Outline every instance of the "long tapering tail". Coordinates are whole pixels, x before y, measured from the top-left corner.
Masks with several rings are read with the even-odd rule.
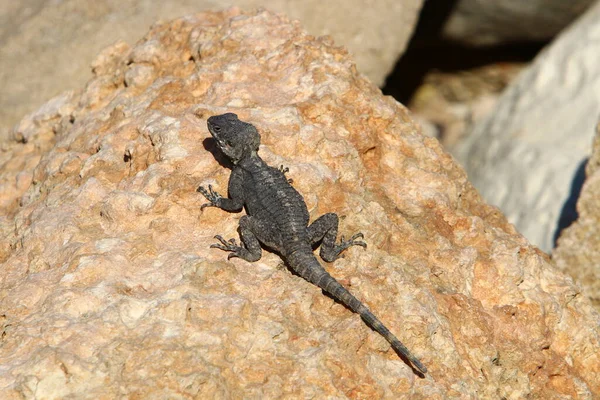
[[[380,334],[391,344],[393,349],[406,359],[423,374],[427,373],[427,369],[408,349],[396,336],[392,334],[386,326],[359,300],[355,297],[324,269],[311,252],[309,256],[305,256],[290,262],[292,269],[305,279],[321,288],[343,304],[361,316],[368,326]]]

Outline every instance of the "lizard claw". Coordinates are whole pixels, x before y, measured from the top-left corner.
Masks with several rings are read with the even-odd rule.
[[[219,207],[219,203],[222,196],[213,190],[212,185],[208,185],[208,190],[206,189],[202,186],[198,187],[197,191],[203,194],[205,198],[206,198],[210,201],[209,202],[202,205],[201,206],[201,210],[202,210],[207,207]]]
[[[350,247],[356,245],[365,248],[368,246],[363,240],[356,240],[364,238],[363,234],[359,232],[351,237],[349,240],[345,240],[345,236],[341,235],[340,238],[340,242],[338,245],[327,247],[321,247],[320,255],[322,259],[328,262],[332,262],[337,259],[344,257],[343,252]]]
[[[351,237],[349,241],[351,244],[352,245],[356,245],[366,248],[367,246],[366,242],[365,242],[361,240],[355,240],[359,238],[363,240],[364,236],[361,232],[358,232]]]
[[[289,172],[289,168],[282,165],[279,166],[279,171],[285,176],[286,173]],[[294,183],[293,182],[293,179],[290,178],[286,181],[290,184]]]
[[[364,241],[360,240],[356,240],[360,238],[360,239],[364,238],[364,235],[360,232],[355,234],[348,240],[345,240],[345,238],[342,234],[340,243],[338,247],[340,252],[350,247],[350,246],[357,245],[366,249],[367,245]]]
[[[232,252],[228,256],[228,260],[234,257],[240,257],[239,252],[245,248],[238,246],[234,238],[227,240],[225,240],[221,235],[217,235],[213,237],[221,243],[217,243],[210,245],[210,248],[217,248],[225,251]]]
[[[221,235],[216,235],[213,237],[221,242],[221,243],[226,244],[226,242]]]

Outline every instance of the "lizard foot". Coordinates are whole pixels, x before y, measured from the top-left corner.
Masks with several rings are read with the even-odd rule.
[[[342,234],[340,244],[334,246],[330,248],[321,247],[321,256],[324,260],[328,262],[332,262],[337,259],[341,257],[341,253],[350,247],[356,245],[365,248],[368,246],[363,240],[356,240],[364,238],[363,234],[359,232],[351,237],[349,240],[345,240],[345,238]]]
[[[202,186],[198,187],[197,191],[201,193],[206,197],[209,202],[204,204],[201,206],[201,210],[202,210],[207,207],[219,207],[219,203],[222,197],[222,196],[213,190],[212,185],[208,185],[208,190],[206,189]]]
[[[218,240],[220,243],[210,245],[210,248],[217,248],[222,250],[232,252],[228,256],[228,260],[234,257],[245,258],[241,255],[247,251],[244,247],[238,246],[236,240],[233,238],[228,240],[228,241],[219,235],[216,235],[214,238]]]
[[[355,239],[363,239],[364,235],[360,232],[355,234],[348,240],[345,240],[345,238],[343,234],[341,237],[340,244],[335,248],[340,250],[339,251],[339,252],[343,251],[351,246],[356,245],[366,248],[368,246],[367,245],[364,241]]]

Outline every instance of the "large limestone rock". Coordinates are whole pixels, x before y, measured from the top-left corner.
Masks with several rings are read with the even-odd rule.
[[[447,7],[452,7],[441,30],[441,35],[450,40],[471,45],[496,45],[514,42],[539,41],[547,41],[551,39],[586,10],[595,0],[573,0],[569,1],[557,0],[505,0],[501,1],[489,0],[458,0],[451,2],[447,2]],[[432,12],[440,13],[440,5],[436,4],[436,11],[432,3]]]
[[[595,58],[600,50],[600,26],[597,22],[600,15],[600,3],[590,10],[537,57],[531,66],[507,89],[490,115],[478,123],[455,155],[466,167],[469,177],[487,201],[500,207],[512,223],[532,242],[545,251],[550,251],[554,246],[555,235],[562,225],[561,218],[569,208],[565,206],[569,199],[574,181],[578,179],[578,170],[589,153],[600,106],[600,67]]]
[[[573,276],[581,283],[584,292],[592,301],[596,309],[600,311],[600,235],[599,230],[600,222],[600,127],[598,125],[592,155],[586,165],[586,179],[577,206],[579,216],[576,222],[564,231],[558,241],[558,245],[553,251],[552,256],[558,267]]]
[[[13,140],[2,147],[2,190],[0,306],[3,327],[0,336],[0,398],[388,398],[589,398],[600,395],[600,318],[569,277],[558,271],[546,256],[517,233],[498,210],[483,203],[461,169],[435,140],[420,135],[407,110],[358,73],[347,52],[326,39],[315,39],[289,20],[266,12],[243,13],[237,10],[195,15],[154,27],[134,48],[120,43],[102,52],[94,63],[95,76],[82,91],[61,95],[21,122]],[[217,233],[234,238],[240,215],[199,207],[206,200],[194,190],[203,183],[225,192],[229,172],[208,137],[206,117],[229,110],[257,126],[262,135],[261,155],[272,165],[288,165],[295,187],[304,195],[313,218],[330,210],[342,215],[341,233],[364,232],[369,248],[355,248],[326,268],[367,304],[429,368],[427,376],[418,377],[360,318],[287,270],[277,255],[267,252],[259,262],[227,261],[225,253],[208,247]]]
[[[337,42],[346,46],[354,55],[359,69],[377,84],[382,84],[404,50],[416,23],[423,0],[390,0],[371,2],[367,6],[361,1],[283,0],[271,0],[267,3],[259,0],[177,0],[165,1],[143,0],[30,0],[26,1],[5,1],[0,9],[0,84],[2,91],[0,98],[0,137],[4,138],[9,130],[23,115],[32,111],[48,99],[66,90],[80,87],[91,77],[89,63],[101,49],[119,40],[134,44],[157,19],[169,20],[190,13],[236,5],[249,9],[263,6],[301,20],[310,33],[317,35],[331,35]]]

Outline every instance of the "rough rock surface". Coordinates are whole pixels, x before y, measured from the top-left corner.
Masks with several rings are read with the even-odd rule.
[[[450,3],[454,3],[442,30],[442,35],[450,40],[471,45],[495,45],[513,42],[534,41],[546,41],[551,39],[586,10],[595,0],[574,0],[566,2],[562,0],[505,0],[501,1],[491,0],[458,0]]]
[[[407,110],[358,73],[348,53],[325,38],[315,39],[289,20],[266,12],[244,14],[236,10],[199,14],[154,27],[134,48],[121,43],[103,51],[94,63],[95,76],[81,93],[65,93],[25,119],[1,153],[2,190],[0,305],[3,328],[0,337],[0,398],[388,398],[589,398],[600,395],[600,318],[569,277],[557,270],[545,254],[528,244],[495,208],[483,203],[461,169],[434,139],[420,135]],[[360,319],[307,282],[289,273],[276,254],[266,253],[260,262],[228,261],[222,251],[208,248],[217,233],[233,238],[240,215],[199,207],[206,200],[194,189],[204,183],[225,191],[229,172],[209,139],[206,117],[229,110],[257,126],[262,135],[261,155],[271,164],[288,166],[296,188],[304,195],[313,218],[330,210],[342,214],[341,233],[363,231],[369,248],[349,250],[345,258],[325,267],[370,307],[431,371],[421,379],[393,352],[385,340],[365,326]]]
[[[589,153],[600,105],[600,66],[595,59],[600,49],[600,3],[591,9],[538,57],[505,92],[490,115],[476,125],[455,155],[463,163],[471,180],[488,202],[498,206],[525,236],[544,251],[550,251],[554,246],[555,237],[573,185],[577,180],[580,166]]]
[[[584,294],[590,298],[596,309],[600,311],[600,187],[600,124],[596,130],[596,135],[593,148],[593,152],[586,166],[586,179],[577,206],[579,216],[576,222],[564,231],[558,240],[558,244],[551,255],[559,268],[573,276],[582,285]]]
[[[158,18],[165,20],[204,10],[219,9],[233,4],[248,9],[265,5],[263,0],[177,0],[165,1],[143,0],[30,0],[25,1],[4,2],[0,10],[0,87],[2,91],[0,98],[0,137],[5,138],[8,130],[25,114],[37,108],[45,101],[63,91],[80,87],[90,78],[89,63],[101,49],[119,40],[134,44]],[[370,2],[368,8],[361,1],[283,0],[269,0],[268,8],[300,20],[310,33],[317,35],[331,35],[337,43],[343,44],[354,54],[359,69],[378,84],[383,84],[385,78],[403,52],[415,26],[423,0],[390,0]]]

